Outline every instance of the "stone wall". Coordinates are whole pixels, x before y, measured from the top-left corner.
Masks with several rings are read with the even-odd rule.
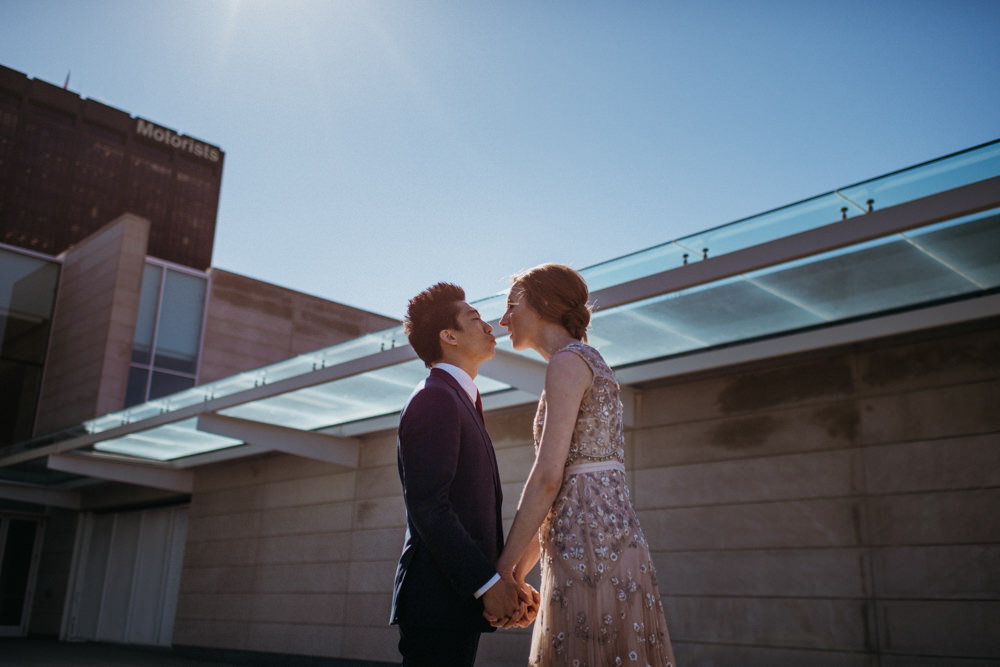
[[[380,315],[284,288],[212,267],[205,324],[199,382],[206,383],[359,337],[364,334],[398,325],[398,321]]]
[[[639,388],[638,424],[628,433],[627,460],[633,496],[656,561],[670,630],[681,665],[972,665],[1000,659],[1000,438],[1000,322],[994,320],[650,383]],[[384,432],[365,439],[358,471],[278,455],[198,470],[174,641],[181,645],[395,661],[397,634],[387,625],[393,572],[403,538],[404,514],[396,469],[394,432]],[[533,457],[529,436],[533,405],[488,414],[505,490],[504,513],[508,526]],[[529,648],[527,630],[485,635],[476,665],[490,667],[522,664]]]
[[[174,634],[174,644],[251,651],[338,656],[343,649],[346,602],[352,559],[352,533],[357,472],[305,459],[277,455],[199,469],[189,513],[188,535]]]
[[[1000,389],[1000,332],[994,322],[944,333],[915,335],[699,377],[673,379],[642,389],[641,427],[634,433],[635,501],[655,555],[678,662],[685,665],[911,665],[964,664],[964,659],[1000,658],[1000,525],[993,519],[1000,510],[1000,415],[995,408]]]
[[[405,517],[396,464],[395,433],[389,431],[364,439],[358,471],[281,454],[197,469],[189,517],[189,530],[174,637],[175,645],[246,651],[341,657],[398,663],[398,631],[388,625],[392,583],[405,532]],[[494,433],[505,493],[504,513],[509,527],[521,487],[533,461],[529,438],[532,410],[524,409],[487,417]],[[513,665],[527,652],[529,633],[521,630],[487,637],[480,664]]]

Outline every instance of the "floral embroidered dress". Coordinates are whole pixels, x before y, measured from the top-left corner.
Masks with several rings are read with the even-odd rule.
[[[563,348],[580,356],[593,371],[593,382],[583,397],[566,463],[562,487],[538,533],[541,545],[541,607],[534,624],[529,665],[536,666],[604,667],[614,665],[662,666],[675,664],[649,549],[636,517],[625,480],[623,418],[618,385],[610,368],[595,349],[582,343],[573,343]],[[546,413],[546,399],[543,392],[534,423],[534,437],[537,451]]]

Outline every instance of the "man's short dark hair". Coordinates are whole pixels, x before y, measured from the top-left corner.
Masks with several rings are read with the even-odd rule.
[[[444,329],[462,329],[458,323],[459,303],[465,301],[465,291],[455,284],[441,282],[434,285],[421,292],[410,300],[404,322],[404,330],[411,346],[427,367],[441,360],[443,354],[439,334]]]

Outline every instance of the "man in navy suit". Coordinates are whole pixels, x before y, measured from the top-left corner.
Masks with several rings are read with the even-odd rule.
[[[391,623],[398,624],[404,667],[472,667],[481,632],[493,630],[482,614],[515,623],[523,612],[516,584],[498,576],[494,565],[503,548],[502,495],[494,449],[484,425],[479,395],[473,380],[480,364],[494,356],[496,344],[491,327],[467,301],[461,287],[440,282],[410,300],[404,326],[411,346],[432,371],[416,389],[402,411],[398,433],[398,465],[407,517],[407,531],[394,582]]]

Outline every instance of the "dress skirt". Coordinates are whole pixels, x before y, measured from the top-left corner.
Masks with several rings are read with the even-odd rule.
[[[534,625],[529,664],[535,666],[607,667],[613,665],[674,666],[674,659],[650,553],[631,502],[623,465],[613,462],[568,467],[559,495],[539,533],[541,545],[541,606]]]

